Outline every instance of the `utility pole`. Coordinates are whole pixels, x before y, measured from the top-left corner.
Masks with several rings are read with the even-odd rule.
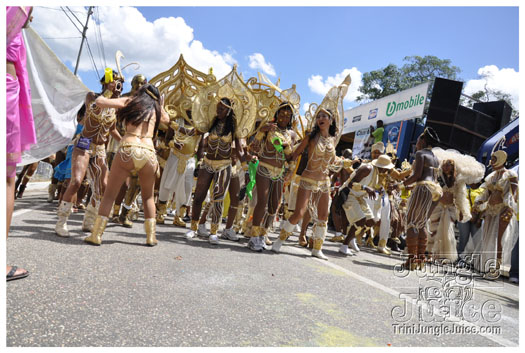
[[[93,6],[90,6],[88,11],[86,23],[83,29],[82,38],[82,39],[78,55],[74,72],[74,75],[76,75],[79,63],[80,58],[82,51],[84,41],[86,37],[86,33],[88,28],[88,24],[89,18],[92,13]]]

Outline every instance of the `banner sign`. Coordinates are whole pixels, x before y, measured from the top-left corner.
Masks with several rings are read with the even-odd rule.
[[[21,165],[30,164],[45,158],[63,148],[70,143],[76,128],[76,114],[82,105],[89,90],[58,58],[36,32],[31,28],[27,28],[23,32],[27,53],[26,63],[31,91],[31,100],[37,143],[31,146],[30,150],[23,152]]]
[[[425,83],[417,86],[357,107],[344,111],[345,122],[343,132],[345,134],[369,127],[371,125],[375,127],[377,120],[382,120],[385,125],[400,121],[418,118],[423,116],[429,85],[429,81]]]
[[[360,130],[356,131],[352,150],[352,154],[354,157],[365,158],[366,158],[367,152],[369,155],[370,151],[370,146],[366,145],[368,141],[370,136],[370,132],[369,128],[367,128]]]

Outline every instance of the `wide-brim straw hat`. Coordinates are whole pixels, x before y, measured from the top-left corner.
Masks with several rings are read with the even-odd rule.
[[[380,155],[379,157],[371,162],[372,165],[379,168],[390,169],[394,168],[394,164],[392,164],[390,157],[389,157],[386,155]]]

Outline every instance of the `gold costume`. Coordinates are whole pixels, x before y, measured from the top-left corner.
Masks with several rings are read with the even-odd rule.
[[[158,163],[156,154],[155,149],[151,146],[143,143],[137,142],[128,142],[126,141],[121,143],[118,152],[122,161],[127,162],[132,160],[135,168],[132,171],[133,174],[139,172],[149,161],[153,167],[157,167]]]

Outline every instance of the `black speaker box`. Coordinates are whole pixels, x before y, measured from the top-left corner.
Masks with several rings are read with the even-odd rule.
[[[499,129],[506,125],[510,122],[510,118],[512,113],[512,109],[510,105],[505,101],[501,100],[502,101],[486,102],[480,103],[476,103],[473,105],[473,109],[488,115],[494,118],[498,121],[498,129]]]

